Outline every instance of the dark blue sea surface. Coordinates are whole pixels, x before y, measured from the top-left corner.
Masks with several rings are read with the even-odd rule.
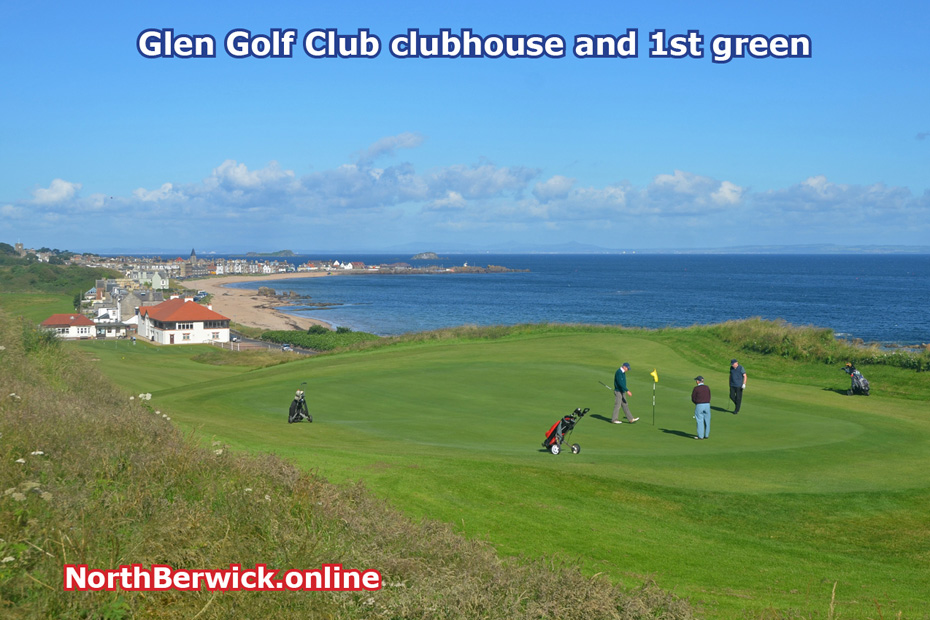
[[[621,325],[652,328],[704,324],[754,317],[781,319],[793,324],[833,328],[837,335],[884,343],[917,344],[930,342],[930,255],[674,255],[624,254],[620,255],[453,255],[438,260],[414,261],[408,256],[354,255],[334,258],[371,264],[406,262],[414,266],[497,265],[531,271],[516,273],[398,275],[363,275],[293,279],[282,281],[237,283],[236,287],[253,288],[264,285],[310,297],[313,302],[337,304],[326,308],[293,309],[289,311],[355,330],[389,335],[468,324],[483,325],[547,322]]]

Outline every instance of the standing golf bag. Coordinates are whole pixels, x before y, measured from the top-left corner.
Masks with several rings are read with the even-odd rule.
[[[843,370],[851,377],[851,386],[846,395],[862,394],[868,396],[870,389],[869,382],[851,363],[847,363]]]
[[[582,409],[577,407],[571,414],[564,416],[553,425],[546,434],[546,438],[542,445],[546,449],[550,451],[553,455],[559,454],[561,450],[561,445],[570,435],[578,421],[589,411],[589,408]],[[576,454],[580,452],[580,445],[576,443],[571,446],[572,453]]]
[[[304,390],[298,390],[289,407],[288,423],[293,423],[300,422],[305,420],[309,422],[313,421],[312,415],[309,414],[307,405],[304,396]]]

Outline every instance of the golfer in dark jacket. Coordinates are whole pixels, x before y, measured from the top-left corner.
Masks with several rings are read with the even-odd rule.
[[[732,414],[738,414],[740,410],[743,391],[746,387],[747,375],[744,368],[738,362],[736,358],[731,360],[729,387],[730,385],[730,400],[736,405]]]
[[[697,435],[694,439],[705,439],[709,437],[710,424],[711,420],[711,411],[710,407],[711,395],[710,388],[703,384],[704,378],[699,375],[694,379],[697,384],[693,390],[691,398],[695,406],[694,415],[697,425]]]
[[[622,408],[629,423],[635,423],[640,418],[634,418],[631,413],[627,402],[626,397],[632,395],[627,387],[626,380],[626,373],[630,368],[629,363],[623,363],[621,367],[615,372],[615,385],[614,389],[615,395],[615,409],[614,407],[612,422],[616,424],[621,424],[622,422],[619,418],[620,409]]]

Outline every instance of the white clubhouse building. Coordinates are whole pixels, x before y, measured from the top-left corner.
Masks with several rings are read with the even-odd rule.
[[[190,300],[179,298],[173,298],[158,305],[139,308],[138,338],[161,344],[194,344],[214,342],[230,342],[229,319],[207,307]]]

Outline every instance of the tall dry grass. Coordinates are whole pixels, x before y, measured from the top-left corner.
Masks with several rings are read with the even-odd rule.
[[[433,618],[537,618],[688,619],[696,617],[690,605],[647,582],[636,592],[625,592],[602,578],[584,576],[570,566],[547,559],[500,559],[490,545],[456,535],[447,524],[410,521],[359,486],[335,486],[276,457],[235,454],[222,445],[206,447],[180,433],[149,401],[118,392],[89,365],[68,354],[67,348],[0,314],[0,547],[0,616],[12,618]],[[247,567],[262,563],[277,569],[315,569],[326,563],[381,571],[385,586],[378,592],[64,592],[62,586],[64,564],[84,564],[100,570],[135,564],[165,564],[177,569],[223,569],[234,563]],[[539,543],[541,549],[551,548],[559,533]]]
[[[722,341],[729,343],[741,350],[782,357],[799,361],[814,361],[832,364],[850,362],[856,365],[884,365],[915,370],[919,372],[930,370],[930,344],[905,350],[885,347],[875,343],[866,344],[860,340],[850,341],[836,338],[833,329],[792,325],[782,320],[767,320],[756,317],[737,321],[729,321],[704,328]]]

